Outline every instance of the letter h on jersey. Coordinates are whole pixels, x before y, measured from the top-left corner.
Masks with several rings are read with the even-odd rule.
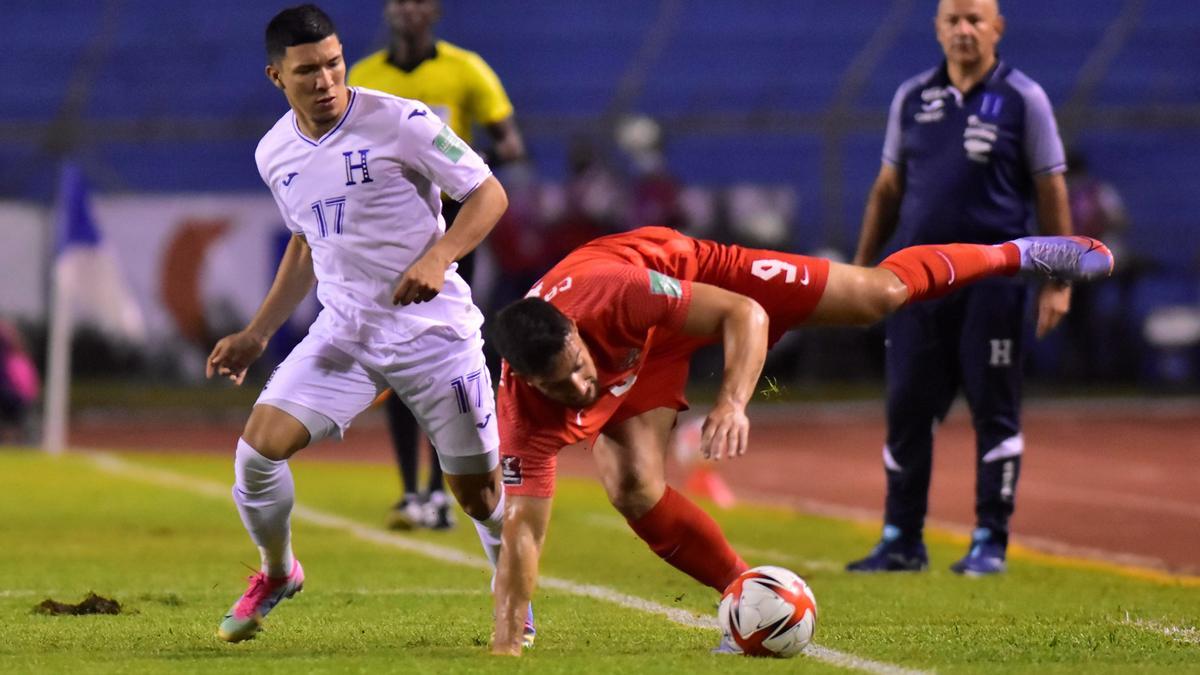
[[[346,176],[346,181],[345,185],[349,186],[356,184],[354,173],[354,169],[361,169],[362,173],[362,183],[369,183],[374,181],[369,177],[368,163],[368,157],[369,149],[358,150],[360,161],[356,164],[352,163],[353,151],[342,152],[345,160]]]

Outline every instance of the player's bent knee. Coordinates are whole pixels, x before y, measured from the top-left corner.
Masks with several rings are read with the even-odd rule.
[[[895,282],[887,284],[882,295],[881,310],[881,319],[901,308],[908,302],[910,295],[910,291],[908,287],[897,279]]]
[[[476,521],[485,521],[490,518],[498,503],[498,494],[481,490],[470,493],[454,494],[465,514]]]
[[[892,272],[883,267],[870,268],[868,281],[864,289],[859,307],[862,325],[869,325],[882,320],[906,304],[909,297],[909,288]]]
[[[445,480],[464,512],[471,518],[478,521],[484,521],[490,518],[498,505],[502,488],[498,469],[482,474],[445,474]]]
[[[627,479],[605,484],[610,503],[627,519],[637,519],[649,512],[661,499],[666,487],[665,482],[660,480],[643,480],[636,477],[631,477]]]
[[[303,423],[283,410],[270,405],[255,405],[241,437],[260,454],[268,459],[277,461],[287,459],[297,451],[307,446],[310,440],[310,433]]]

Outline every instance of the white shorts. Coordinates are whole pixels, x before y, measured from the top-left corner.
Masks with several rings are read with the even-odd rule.
[[[487,473],[497,466],[499,441],[492,383],[483,357],[481,336],[463,339],[447,332],[432,331],[399,345],[364,345],[308,335],[271,374],[256,403],[276,406],[300,420],[311,433],[310,444],[328,436],[341,437],[357,415],[367,408],[383,390],[391,387],[412,412],[436,450],[443,472],[458,475]]]

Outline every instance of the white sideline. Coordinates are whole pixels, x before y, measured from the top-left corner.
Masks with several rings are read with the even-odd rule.
[[[444,562],[485,570],[490,569],[490,564],[484,557],[463,552],[453,548],[412,539],[368,526],[346,518],[296,504],[291,517],[314,525],[342,531],[362,540],[406,551]],[[549,576],[541,576],[539,580],[540,586],[577,596],[586,597],[665,617],[675,623],[692,628],[717,629],[716,617],[698,616],[684,610],[670,607],[598,585],[584,584]],[[90,461],[103,471],[166,487],[171,487],[206,496],[229,499],[231,487],[169,471],[137,465],[105,452],[87,456]],[[913,670],[885,662],[872,660],[812,643],[804,653],[808,657],[836,666],[881,675],[925,675],[927,671]]]
[[[1200,630],[1189,626],[1178,626],[1151,620],[1132,618],[1127,611],[1125,617],[1120,623],[1164,636],[1174,641],[1195,645],[1200,645]]]

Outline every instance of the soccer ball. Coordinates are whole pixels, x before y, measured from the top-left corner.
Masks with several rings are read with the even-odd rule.
[[[813,639],[817,618],[817,603],[811,590],[803,579],[789,570],[775,566],[759,566],[746,571],[731,583],[723,594],[718,612],[719,623],[730,644],[748,656],[792,657],[800,653]]]

